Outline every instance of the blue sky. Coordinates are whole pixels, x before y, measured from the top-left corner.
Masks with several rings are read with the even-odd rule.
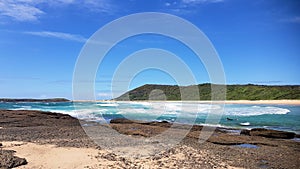
[[[0,97],[11,97],[15,98],[26,97],[42,98],[49,97],[63,97],[72,98],[72,79],[76,60],[85,42],[93,33],[106,24],[120,17],[140,12],[160,12],[172,14],[183,18],[194,24],[205,33],[215,47],[223,64],[228,84],[245,84],[249,83],[275,85],[300,84],[299,68],[300,62],[300,1],[292,0],[258,0],[254,1],[238,0],[177,0],[173,1],[151,0],[56,0],[49,1],[45,0],[0,0]],[[195,59],[192,52],[183,45],[172,39],[156,35],[142,35],[126,39],[112,49],[100,66],[97,74],[95,94],[99,99],[104,99],[109,97],[111,78],[118,64],[127,56],[136,51],[147,48],[159,48],[170,51],[178,55],[189,66],[199,83],[210,82],[207,72],[200,61]],[[160,71],[154,70],[150,70],[139,73],[132,81],[130,89],[146,83],[175,84],[174,78]]]

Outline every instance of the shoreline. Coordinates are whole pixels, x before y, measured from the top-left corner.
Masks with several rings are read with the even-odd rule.
[[[176,102],[190,103],[209,104],[256,104],[260,105],[264,104],[277,105],[300,105],[300,100],[296,99],[295,100],[291,99],[277,100],[156,100],[132,100],[128,101],[120,100],[74,100],[60,101],[64,99],[0,99],[0,103],[3,102],[3,103],[8,102],[16,102],[14,103],[23,102],[72,102],[76,102],[74,103],[83,102],[110,102],[108,103],[117,102],[166,102],[171,102],[169,103]]]
[[[276,105],[300,105],[300,100],[234,100],[216,101],[207,100],[193,101],[194,100],[189,101],[173,100],[169,100],[165,101],[163,100],[159,101],[147,100],[137,100],[127,101],[109,100],[74,100],[71,102],[107,102],[111,103],[118,102],[171,102],[169,103],[176,102],[190,103],[209,104],[257,104],[261,105],[265,104]]]
[[[159,148],[160,152],[153,155],[153,151],[148,147],[156,147],[162,145],[162,142],[152,141],[148,142],[144,145],[137,145],[135,142],[127,141],[110,133],[98,139],[108,138],[109,143],[121,145],[110,149],[103,144],[95,145],[94,141],[89,138],[81,127],[78,119],[65,114],[27,110],[0,110],[0,143],[4,143],[2,147],[5,151],[15,150],[14,156],[27,159],[28,164],[20,166],[19,168],[81,168],[85,167],[98,168],[189,168],[218,168],[222,169],[229,168],[258,168],[262,165],[268,168],[298,168],[297,162],[300,157],[299,151],[300,143],[290,139],[268,138],[256,134],[271,134],[264,131],[256,131],[253,133],[232,133],[217,129],[211,137],[204,142],[199,143],[199,134],[206,131],[201,131],[202,126],[194,126],[182,141],[170,149],[166,150]],[[100,124],[88,126],[92,132],[97,131],[101,131],[105,132],[105,128],[110,127],[116,131],[130,138],[145,139],[150,139],[154,136],[163,132],[169,128],[172,123],[158,122],[141,123],[137,121],[130,121],[124,120],[117,120],[105,126]],[[180,125],[174,130],[168,130],[172,136],[176,136],[179,132],[183,132],[185,125]],[[128,153],[145,153],[146,156],[135,157],[121,154]],[[71,158],[75,153],[78,158]]]

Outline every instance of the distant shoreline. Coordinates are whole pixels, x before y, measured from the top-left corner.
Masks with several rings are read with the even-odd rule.
[[[258,105],[264,104],[268,104],[287,105],[300,105],[300,100],[287,100],[289,99],[281,100],[230,100],[221,101],[201,100],[200,101],[190,100],[192,101],[186,100],[138,100],[125,101],[115,100],[70,100],[62,98],[58,98],[40,99],[22,99],[0,98],[0,102],[183,102],[190,103],[209,104],[260,104]]]
[[[42,99],[26,98],[0,98],[0,102],[70,102],[70,100],[63,98],[52,98]]]
[[[300,105],[300,100],[234,100],[216,101],[205,100],[197,101],[190,101],[172,100],[168,100],[164,102],[186,102],[204,104],[211,104],[209,103],[216,104],[271,104],[288,105]],[[143,100],[125,101],[107,100],[75,100],[72,102],[163,102],[163,100],[153,101],[155,100]]]

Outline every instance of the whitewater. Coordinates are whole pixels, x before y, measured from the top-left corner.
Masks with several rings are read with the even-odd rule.
[[[47,103],[41,102],[22,102],[14,103],[0,102],[0,109],[21,110],[34,110],[47,111],[68,114],[79,119],[94,121],[101,123],[109,123],[110,119],[121,118],[125,118],[137,120],[152,121],[167,121],[177,123],[191,124],[210,125],[231,128],[253,128],[260,127],[279,130],[293,131],[300,134],[300,106],[292,105],[282,105],[268,104],[264,105],[246,104],[228,104],[224,105],[220,104],[213,104],[193,102],[146,102],[132,102],[119,102],[113,101],[109,102],[105,101],[106,102],[51,102]]]

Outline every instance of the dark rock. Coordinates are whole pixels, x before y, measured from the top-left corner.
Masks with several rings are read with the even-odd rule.
[[[117,119],[113,119],[109,122],[112,124],[137,124],[146,125],[157,126],[169,128],[172,124],[167,121],[163,121],[159,122],[156,121],[148,122],[136,120],[132,120],[124,118],[115,118]]]
[[[113,119],[109,122],[113,124],[119,124],[117,123],[124,124],[128,124],[135,123],[133,121],[125,118],[115,118],[117,119]]]
[[[25,158],[20,158],[13,155],[14,153],[14,151],[8,150],[1,150],[0,153],[0,168],[12,168],[27,164],[27,162]]]
[[[154,122],[145,123],[141,123],[145,125],[158,126],[166,128],[168,128],[172,126],[172,123],[167,122],[169,121],[164,121],[158,122],[154,121]]]
[[[286,139],[290,139],[294,138],[296,134],[292,132],[280,131],[267,129],[259,128],[255,128],[251,130],[250,133],[251,136],[260,136],[270,138],[275,138]]]
[[[246,137],[240,136],[232,136],[225,134],[221,134],[216,136],[212,136],[208,139],[209,140],[207,141],[215,144],[224,145],[235,145],[242,144],[248,141]]]
[[[71,115],[50,112],[46,112],[30,110],[0,110],[0,126],[3,127],[0,131],[0,141],[15,141],[38,142],[40,143],[45,142],[59,145],[60,146],[87,147],[94,147],[95,143],[88,137],[82,128],[79,121],[75,118],[70,116]]]
[[[101,158],[108,159],[106,160],[113,161],[117,161],[118,159],[116,154],[112,153],[107,153],[109,154],[101,155]]]
[[[164,120],[159,123],[168,123],[170,122]]]
[[[10,110],[0,110],[0,124],[4,127],[22,127],[43,126],[60,126],[79,125],[78,120],[70,116],[71,115],[57,113],[49,112],[45,112],[30,110],[14,110],[16,111]],[[62,118],[64,120],[58,120]],[[43,119],[45,120],[40,120]]]
[[[240,134],[243,135],[249,135],[250,137],[250,131],[252,130],[244,129],[242,130],[241,130]]]
[[[3,146],[3,145],[4,144],[0,143],[0,147]]]

